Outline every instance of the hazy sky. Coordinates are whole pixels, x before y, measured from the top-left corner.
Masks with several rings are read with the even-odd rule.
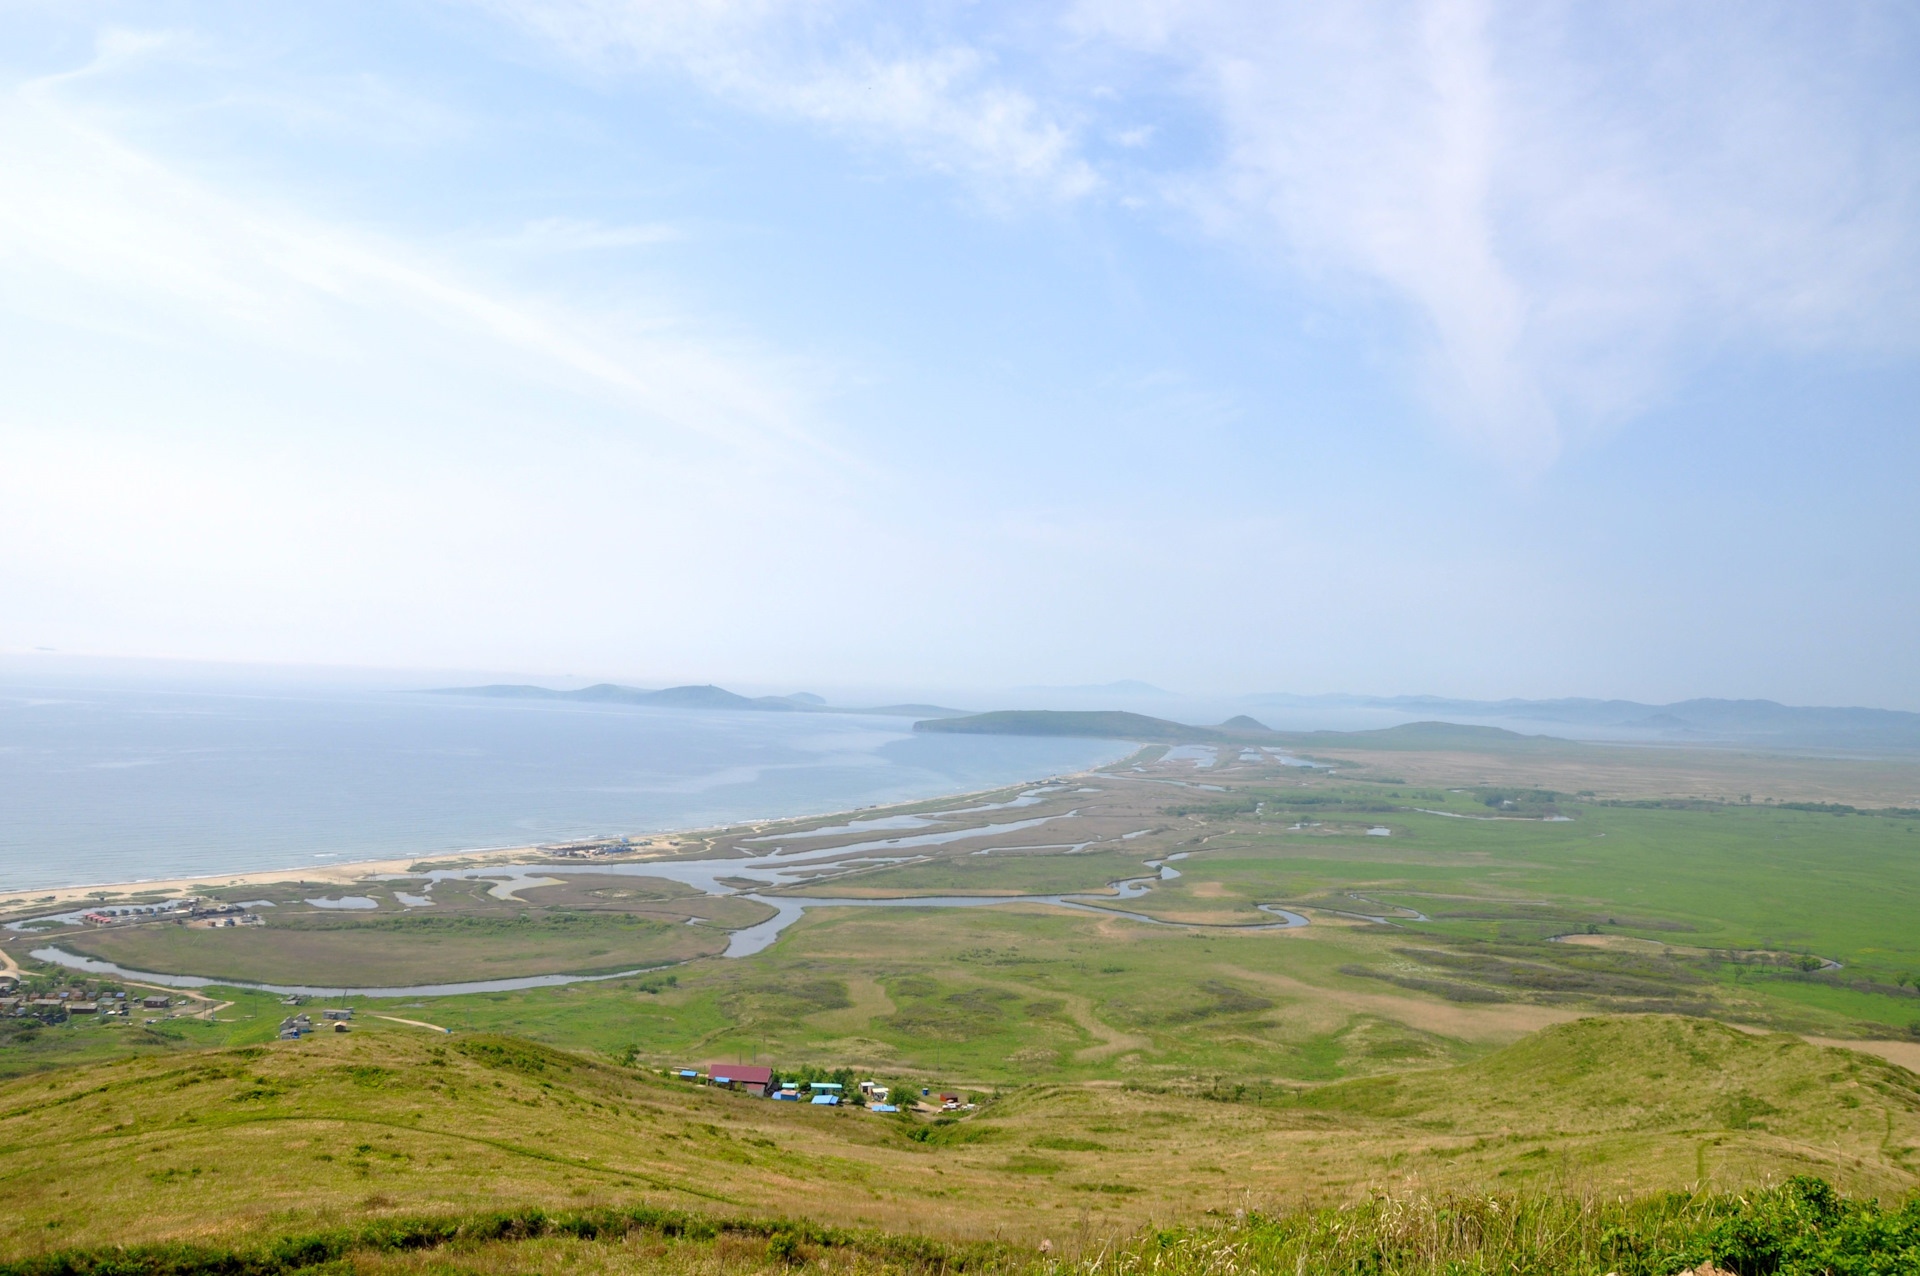
[[[0,648],[574,672],[649,681],[953,686],[1143,678],[1184,689],[1743,697],[1920,708],[1920,12],[1909,3],[1299,4],[1150,0],[902,5],[832,0],[332,0],[328,3],[0,3]]]

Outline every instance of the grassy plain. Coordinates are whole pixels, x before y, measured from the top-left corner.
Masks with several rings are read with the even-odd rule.
[[[645,875],[647,865],[542,864],[542,884],[502,888],[497,880],[371,881],[352,887],[379,905],[365,912],[321,911],[302,902],[318,888],[298,882],[209,893],[276,900],[263,927],[206,931],[170,925],[58,930],[61,946],[138,970],[344,988],[614,970],[676,961],[675,978],[411,998],[401,1017],[672,1063],[714,1057],[857,1066],[929,1079],[991,1084],[1109,1080],[1277,1085],[1467,1062],[1541,1027],[1591,1013],[1680,1012],[1827,1037],[1920,1042],[1920,848],[1920,818],[1831,812],[1669,794],[1654,798],[1476,783],[1481,754],[1446,754],[1454,785],[1422,786],[1397,773],[1414,753],[1376,753],[1331,773],[1245,758],[1229,746],[1209,768],[1148,755],[1063,783],[829,819],[757,825],[683,838],[679,858],[827,852],[817,879],[766,894],[882,897],[1071,894],[1114,915],[1021,902],[967,909],[816,907],[755,956],[718,958],[728,931],[766,918],[767,906]],[[1568,747],[1659,778],[1678,764],[1674,752],[1546,745],[1501,754],[1505,766],[1561,767]],[[33,1059],[110,1054],[104,1026],[78,1024],[40,1034]],[[1263,903],[1304,912],[1310,927],[1270,931]],[[924,830],[975,830],[953,841],[888,848]],[[1151,877],[1150,889],[1116,900],[1110,882]],[[1833,790],[1830,759],[1797,762]],[[1873,763],[1868,788],[1888,786],[1893,764]],[[7,943],[30,966],[34,937]],[[432,908],[403,905],[430,888]]]
[[[726,941],[724,932],[646,919],[557,914],[516,920],[427,917],[260,928],[215,932],[213,943],[201,937],[208,932],[162,927],[93,932],[74,937],[68,948],[139,970],[187,971],[212,977],[304,985],[317,973],[328,983],[354,987],[444,983],[484,978],[504,968],[518,975],[599,972],[676,963],[721,951]]]

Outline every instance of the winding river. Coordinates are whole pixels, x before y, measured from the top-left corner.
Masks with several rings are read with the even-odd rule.
[[[443,880],[490,881],[495,898],[516,898],[517,890],[556,883],[555,873],[645,877],[687,884],[710,896],[739,896],[775,909],[769,919],[731,932],[723,957],[738,959],[763,951],[808,910],[819,908],[966,908],[1025,903],[1123,917],[1141,924],[1230,931],[1282,930],[1308,926],[1308,918],[1270,903],[1256,907],[1280,919],[1276,922],[1224,924],[1170,922],[1141,913],[1106,906],[1107,902],[1135,900],[1147,894],[1155,881],[1179,876],[1160,860],[1144,862],[1158,874],[1108,883],[1108,893],[978,896],[915,896],[864,898],[768,895],[759,891],[803,886],[824,875],[915,860],[912,848],[982,837],[996,837],[1075,817],[1077,811],[1057,815],[801,851],[777,848],[764,855],[725,859],[653,860],[561,869],[553,865],[516,864],[433,870],[423,874],[396,875],[386,880],[428,881],[420,900]],[[389,988],[347,988],[273,984],[137,971],[47,945],[32,951],[32,957],[73,969],[176,987],[224,986],[310,996],[419,997],[509,991],[631,977],[678,962],[594,975],[547,975]],[[802,841],[806,834],[764,840]]]

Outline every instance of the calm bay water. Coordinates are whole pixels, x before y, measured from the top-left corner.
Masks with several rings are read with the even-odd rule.
[[[438,696],[404,692],[289,688],[74,687],[0,684],[0,890],[236,873],[618,833],[641,833],[832,811],[986,788],[1097,765],[1125,755],[1133,746],[1109,741],[915,734],[908,719],[859,715],[676,711],[644,707]]]

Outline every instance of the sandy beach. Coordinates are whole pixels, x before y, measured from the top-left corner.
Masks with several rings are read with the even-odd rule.
[[[88,904],[114,904],[138,896],[191,894],[199,890],[291,883],[312,883],[323,886],[345,886],[380,875],[408,875],[419,865],[469,865],[525,862],[530,859],[577,867],[600,863],[623,863],[687,852],[687,843],[702,843],[719,834],[745,829],[757,834],[793,823],[828,824],[870,817],[885,809],[968,803],[1022,785],[1017,783],[881,807],[872,805],[836,811],[632,836],[632,851],[598,860],[551,858],[536,844],[435,852],[287,868],[124,882],[97,883],[35,890],[0,891],[0,915],[28,908],[38,911],[65,911]],[[1054,781],[1071,781],[1094,773],[1086,770],[1048,778]]]
[[[527,845],[346,862],[215,876],[200,876],[136,882],[93,884],[53,889],[0,892],[0,913],[25,908],[63,910],[90,904],[112,904],[138,896],[190,894],[200,890],[289,883],[312,883],[324,886],[345,886],[379,875],[406,875],[423,862],[437,865],[521,862],[531,857],[545,859],[537,845]],[[668,851],[671,841],[699,835],[674,832],[635,842],[635,852],[617,857],[620,862]],[[555,862],[586,864],[588,860],[567,860]]]

